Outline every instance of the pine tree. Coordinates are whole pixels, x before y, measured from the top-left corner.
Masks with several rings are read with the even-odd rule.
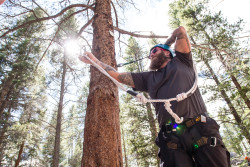
[[[55,138],[52,164],[55,167],[59,166],[61,157],[59,156],[64,154],[60,151],[61,149],[61,135],[63,118],[64,118],[63,112],[63,108],[65,104],[65,95],[67,92],[67,87],[71,84],[66,81],[71,77],[67,77],[66,75],[68,71],[68,60],[69,60],[67,51],[64,47],[65,39],[75,38],[75,33],[77,26],[75,18],[73,17],[67,18],[73,14],[74,13],[74,9],[71,10],[67,11],[63,16],[61,20],[62,24],[61,22],[60,28],[56,33],[55,40],[58,45],[60,45],[59,47],[63,48],[63,51],[59,50],[59,48],[53,50],[52,55],[52,62],[57,66],[54,66],[59,68],[57,69],[56,70],[56,77],[60,78],[59,85],[59,96],[57,112],[57,118],[56,125]],[[68,18],[66,21],[63,19]]]
[[[119,113],[118,94],[118,89],[107,77],[101,74],[98,70],[91,67],[90,71],[91,75],[90,84],[85,123],[84,136],[84,143],[83,150],[82,167],[89,166],[122,166],[122,155],[120,131]],[[96,0],[95,2],[94,17],[92,25],[93,26],[93,30],[92,53],[101,61],[116,68],[115,51],[113,31],[114,31],[111,13],[111,1]]]
[[[3,127],[0,131],[1,135],[0,142],[0,167],[3,160],[5,162],[13,158],[8,155],[9,147],[5,144],[12,142],[11,137],[15,141],[19,141],[23,139],[17,137],[17,136],[10,130],[16,126],[15,122],[17,118],[13,118],[13,114],[20,115],[26,114],[25,106],[30,105],[35,108],[31,108],[34,114],[38,111],[34,105],[35,104],[31,101],[35,99],[40,95],[38,94],[31,95],[37,91],[35,90],[43,87],[42,83],[41,85],[35,89],[32,85],[43,80],[40,76],[36,82],[37,77],[36,76],[37,73],[34,73],[35,63],[38,59],[37,55],[40,51],[41,44],[40,41],[35,38],[44,29],[43,24],[37,23],[38,24],[28,25],[10,35],[5,37],[6,41],[2,42],[0,48],[1,48],[0,61],[4,63],[1,64],[1,83],[0,87],[1,91],[0,96],[0,115],[1,127]],[[35,9],[33,14],[28,14],[24,17],[17,21],[16,25],[26,21],[31,20],[35,17],[42,17],[41,10]],[[24,149],[24,141],[21,141],[21,147],[19,152],[20,156],[16,162],[17,165],[20,161],[20,157]],[[24,134],[28,132],[23,131]],[[19,112],[23,110],[25,112]],[[30,117],[34,115],[30,115]],[[13,130],[15,133],[15,129]]]

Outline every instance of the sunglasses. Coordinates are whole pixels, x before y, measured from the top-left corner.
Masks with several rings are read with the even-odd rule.
[[[156,47],[152,49],[148,57],[150,60],[151,58],[151,54],[155,54],[156,52],[160,50],[165,51],[166,51],[166,50],[159,47]]]

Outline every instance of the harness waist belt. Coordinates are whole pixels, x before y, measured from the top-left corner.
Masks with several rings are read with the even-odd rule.
[[[170,141],[168,142],[167,143],[167,147],[170,149],[178,149],[183,148],[181,145],[181,144]]]
[[[184,123],[186,126],[188,128],[196,124],[196,123],[203,122],[201,123],[206,123],[206,119],[207,119],[204,115],[200,115],[198,116],[197,116],[191,119],[184,122]]]

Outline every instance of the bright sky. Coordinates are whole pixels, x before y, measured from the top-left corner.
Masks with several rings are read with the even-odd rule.
[[[140,12],[136,12],[135,8],[131,8],[131,11],[127,13],[126,17],[128,22],[125,23],[129,23],[125,26],[128,27],[128,30],[135,31],[152,31],[158,35],[170,35],[172,31],[172,30],[169,29],[168,24],[168,4],[174,1],[172,0],[161,0],[149,2],[151,1],[147,0],[146,2],[141,3],[141,1],[137,2],[136,6],[142,11]],[[232,22],[236,21],[239,17],[245,19],[243,20],[248,23],[246,27],[250,27],[250,15],[249,10],[250,4],[250,0],[237,0],[239,1],[231,0],[210,0],[211,6],[212,9],[216,11],[222,11],[223,15],[227,17],[230,22]],[[152,6],[153,2],[155,4]]]

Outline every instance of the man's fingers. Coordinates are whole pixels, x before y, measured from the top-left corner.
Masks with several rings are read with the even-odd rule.
[[[98,60],[91,52],[84,52],[84,55],[83,53],[84,56],[81,56],[79,59],[85,63],[92,64],[92,61],[95,62]]]
[[[90,61],[84,56],[79,56],[79,58],[82,62],[86,63],[90,63]]]

